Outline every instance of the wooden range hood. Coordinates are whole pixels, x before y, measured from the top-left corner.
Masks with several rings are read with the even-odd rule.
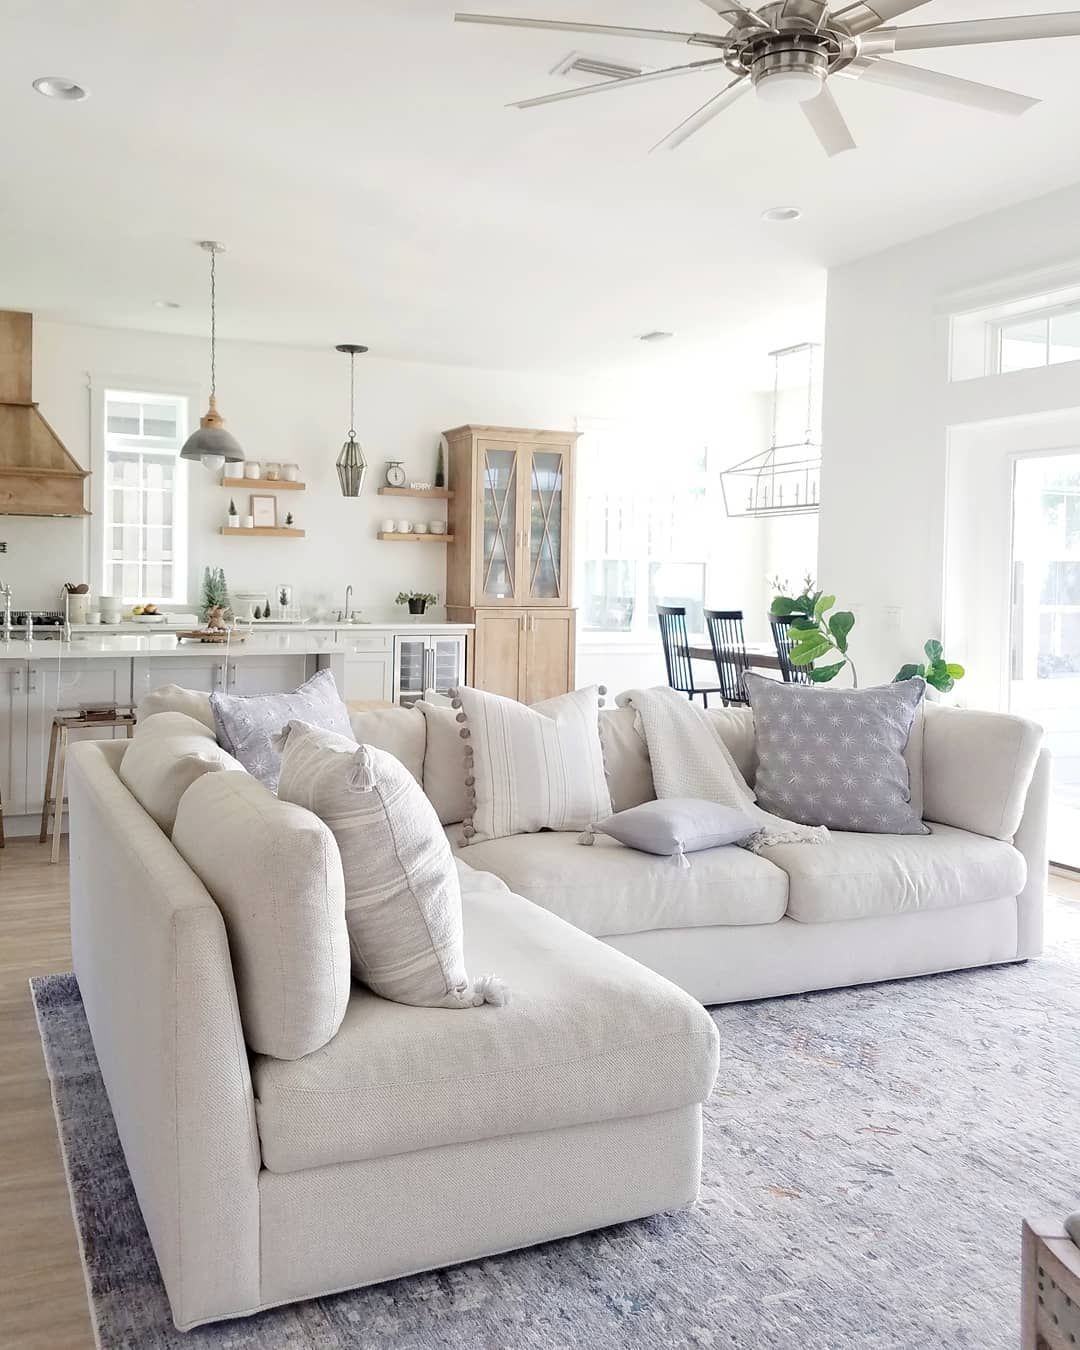
[[[81,517],[89,514],[84,505],[84,483],[89,473],[80,467],[32,401],[32,314],[0,310],[0,514],[30,516]]]

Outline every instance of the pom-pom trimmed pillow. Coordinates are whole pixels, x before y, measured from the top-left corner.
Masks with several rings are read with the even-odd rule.
[[[758,763],[755,785],[758,806],[788,820],[844,831],[892,834],[929,834],[912,802],[909,769],[904,753],[926,686],[921,678],[865,689],[832,690],[816,685],[787,684],[752,673],[743,677],[754,715]]]
[[[465,782],[472,807],[462,829],[466,842],[476,842],[547,829],[558,831],[580,830],[611,815],[611,800],[606,780],[599,730],[599,689],[593,685],[531,706],[465,686],[456,691],[453,705],[460,708],[461,735],[465,742]]]
[[[648,802],[623,811],[586,830],[580,842],[591,846],[595,833],[602,833],[633,849],[661,856],[669,856],[679,867],[690,867],[685,854],[740,842],[755,832],[757,824],[738,809],[700,798],[665,798]]]
[[[345,736],[355,744],[347,708],[341,698],[332,671],[322,670],[292,692],[261,695],[231,695],[215,693],[210,697],[219,743],[240,761],[245,769],[272,790],[276,789],[281,763],[281,755],[277,737],[292,719]]]
[[[345,882],[345,909],[354,973],[377,994],[403,1004],[454,1009],[507,1002],[505,986],[492,975],[470,982],[465,969],[459,876],[450,847],[433,807],[407,768],[391,754],[294,720],[285,733],[278,797],[309,809],[327,824],[337,841]]]

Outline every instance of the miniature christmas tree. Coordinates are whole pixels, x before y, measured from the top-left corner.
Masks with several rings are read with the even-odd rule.
[[[443,488],[446,484],[445,465],[444,448],[441,439],[437,451],[437,458],[434,479],[434,485],[439,488]]]
[[[206,567],[204,575],[201,598],[201,613],[204,620],[208,617],[210,610],[216,608],[228,609],[229,601],[226,579],[223,569]]]
[[[291,528],[294,524],[294,518],[292,512],[287,512],[285,519],[285,526]]]

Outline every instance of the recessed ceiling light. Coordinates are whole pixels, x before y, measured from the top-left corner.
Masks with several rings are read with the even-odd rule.
[[[82,101],[88,97],[88,91],[73,81],[63,77],[53,76],[39,78],[33,81],[33,88],[44,96],[65,101]]]
[[[172,300],[162,299],[153,301],[154,307],[166,310],[177,310],[181,308],[181,304]]]
[[[638,336],[640,341],[649,343],[666,341],[674,337],[674,332],[662,330],[653,330]]]
[[[801,208],[794,206],[777,206],[766,209],[762,212],[762,219],[767,222],[788,222],[798,220],[802,214]]]

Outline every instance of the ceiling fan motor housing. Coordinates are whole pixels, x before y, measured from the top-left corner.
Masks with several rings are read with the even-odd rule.
[[[827,40],[802,34],[782,34],[770,38],[750,53],[749,69],[753,84],[759,95],[771,101],[784,102],[804,102],[819,93],[830,71],[831,61]]]

